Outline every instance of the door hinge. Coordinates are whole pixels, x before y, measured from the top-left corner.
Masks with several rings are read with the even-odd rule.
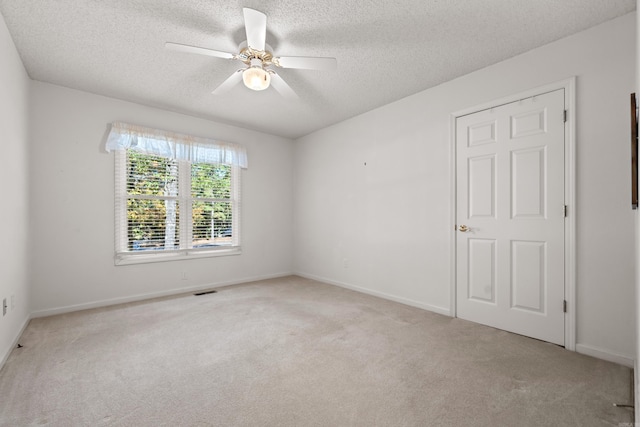
[[[563,214],[565,218],[567,217],[568,209],[567,205],[564,205],[563,208]]]
[[[563,312],[566,313],[567,313],[567,301],[565,300],[563,300]]]
[[[567,112],[566,108],[563,112],[563,120],[565,124],[567,121],[568,110]]]

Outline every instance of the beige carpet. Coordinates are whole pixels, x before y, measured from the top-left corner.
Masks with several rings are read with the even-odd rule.
[[[630,402],[630,369],[571,352],[550,344],[297,277],[290,277],[222,288],[217,293],[204,296],[183,295],[32,320],[20,342],[24,348],[14,350],[0,374],[0,424],[4,426],[356,426],[612,426],[631,421],[631,410],[613,407],[612,402]]]

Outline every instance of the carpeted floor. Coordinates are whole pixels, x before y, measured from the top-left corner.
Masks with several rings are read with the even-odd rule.
[[[613,407],[612,403],[630,403],[630,369],[571,352],[557,346],[298,277],[290,277],[221,288],[216,293],[197,297],[189,294],[32,320],[20,342],[25,347],[14,350],[0,374],[0,425],[7,426],[377,426],[614,426],[632,421],[631,410]]]

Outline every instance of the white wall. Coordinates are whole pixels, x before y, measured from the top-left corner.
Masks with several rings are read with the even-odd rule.
[[[0,228],[1,232],[0,257],[2,264],[0,271],[0,367],[11,350],[23,327],[29,318],[29,291],[27,247],[28,235],[28,193],[29,189],[28,172],[28,120],[27,115],[29,87],[29,80],[5,24],[4,18],[0,15],[0,138],[2,166],[0,168],[0,182],[4,183],[0,213]],[[10,309],[6,316],[2,316],[1,302],[6,297]],[[11,306],[11,295],[14,295],[14,307]]]
[[[282,138],[43,83],[33,81],[31,91],[31,128],[32,144],[31,177],[32,237],[30,246],[32,261],[32,308],[36,316],[88,307],[205,286],[209,284],[218,285],[292,273],[292,140]],[[242,220],[242,255],[124,266],[114,266],[114,156],[103,152],[102,146],[107,124],[114,121],[121,121],[243,144],[248,150],[249,168],[242,172],[243,205]],[[183,271],[187,274],[187,280],[181,280]]]
[[[444,313],[449,313],[451,277],[450,142],[450,113],[577,75],[577,346],[580,351],[629,363],[634,359],[634,251],[633,214],[630,208],[629,133],[628,95],[634,91],[635,43],[635,12],[591,29],[465,76],[301,138],[295,144],[294,229],[295,255],[294,268],[300,274],[359,289]]]

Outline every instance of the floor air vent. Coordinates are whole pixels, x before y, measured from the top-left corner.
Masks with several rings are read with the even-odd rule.
[[[217,293],[217,291],[215,290],[209,290],[207,291],[203,291],[195,293],[193,294],[196,296],[200,296],[210,294]]]

